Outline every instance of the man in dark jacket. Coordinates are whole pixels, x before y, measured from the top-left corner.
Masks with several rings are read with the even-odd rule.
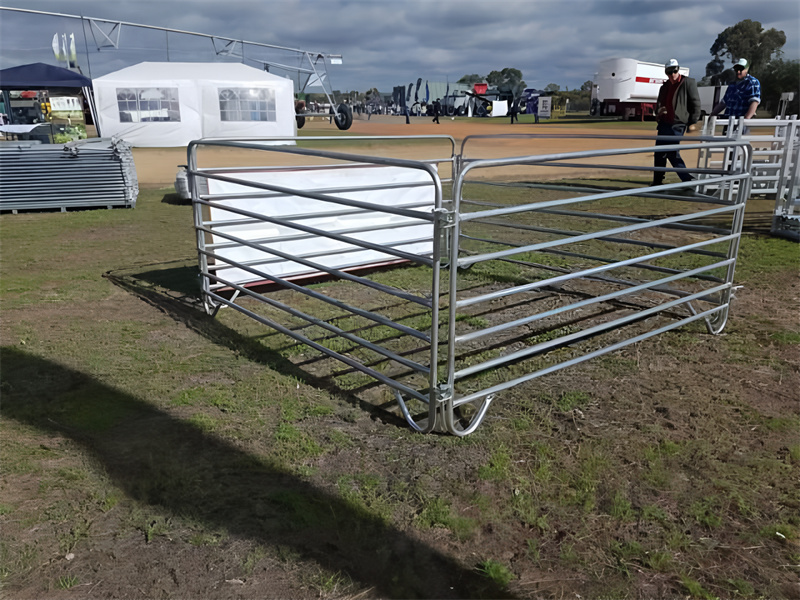
[[[694,131],[701,112],[701,106],[699,94],[695,80],[679,73],[679,64],[677,59],[671,59],[665,65],[666,80],[659,90],[657,109],[657,136],[683,136],[686,130]],[[654,166],[658,169],[665,169],[667,159],[675,169],[685,169],[686,166],[678,151],[656,152],[654,156]],[[661,170],[655,170],[652,185],[660,185],[664,182],[665,171]],[[678,171],[679,178],[684,182],[693,180],[692,176],[686,171]],[[657,140],[656,145],[671,145],[679,143],[679,141]]]

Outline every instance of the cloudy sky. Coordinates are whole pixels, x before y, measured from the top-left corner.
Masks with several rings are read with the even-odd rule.
[[[572,90],[593,77],[600,59],[626,57],[661,63],[674,56],[699,79],[704,75],[710,47],[720,32],[744,19],[758,20],[766,29],[775,28],[786,32],[785,59],[800,59],[800,2],[791,0],[268,0],[0,0],[0,5],[165,27],[342,56],[344,64],[328,68],[334,89],[364,91],[374,87],[389,92],[396,85],[406,85],[417,79],[454,82],[466,74],[484,74],[510,66],[521,70],[528,87],[543,88],[550,82]],[[212,40],[125,27],[120,28],[119,49],[97,48],[103,34],[73,19],[0,11],[0,69],[38,61],[56,64],[51,46],[54,33],[74,33],[81,70],[94,77],[145,60],[201,61],[218,60]],[[296,59],[293,54],[279,56],[246,46],[244,57],[287,63]]]

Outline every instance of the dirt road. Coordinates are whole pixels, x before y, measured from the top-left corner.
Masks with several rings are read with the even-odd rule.
[[[601,127],[575,124],[511,124],[505,119],[442,120],[439,126],[426,117],[411,118],[411,124],[405,124],[404,117],[374,116],[368,120],[356,119],[348,132],[348,136],[385,136],[440,135],[452,136],[459,146],[466,136],[520,134],[518,139],[506,138],[501,143],[483,139],[473,139],[464,152],[465,157],[487,157],[514,156],[582,151],[603,148],[615,148],[653,145],[650,141],[623,140],[604,137],[589,139],[576,136],[648,136],[655,132],[649,127],[634,129],[628,124],[603,123]],[[186,148],[134,148],[134,155],[140,187],[157,188],[173,185],[179,165],[187,164]],[[246,152],[224,150],[214,152],[213,166],[239,166],[247,163]],[[325,120],[308,120],[302,131],[303,135],[320,136],[338,135],[336,128]],[[393,155],[406,158],[418,158],[418,150],[408,145],[393,150]],[[529,139],[521,134],[561,135],[573,137]],[[652,162],[652,155],[644,154],[633,162],[646,167]],[[367,154],[379,154],[385,149],[372,143]],[[688,165],[697,160],[690,151],[683,155]],[[357,152],[358,147],[355,142],[350,149]],[[460,146],[455,151],[460,153]]]

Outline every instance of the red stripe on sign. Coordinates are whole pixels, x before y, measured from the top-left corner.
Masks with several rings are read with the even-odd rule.
[[[642,77],[636,77],[636,83],[640,83],[661,84],[666,81],[666,79],[662,79]]]

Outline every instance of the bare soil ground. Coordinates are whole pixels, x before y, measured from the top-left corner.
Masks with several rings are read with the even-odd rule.
[[[800,357],[798,353],[800,290],[795,252],[781,247],[780,263],[762,272],[742,269],[728,328],[722,336],[708,336],[702,328],[666,334],[608,357],[549,375],[504,394],[479,432],[467,439],[414,435],[372,389],[344,390],[330,371],[272,344],[275,339],[228,312],[211,319],[198,311],[191,292],[194,275],[189,211],[165,191],[146,194],[137,210],[152,219],[145,229],[130,221],[107,227],[90,222],[75,232],[60,231],[38,242],[59,250],[59,259],[27,242],[51,215],[3,215],[3,236],[22,228],[12,264],[4,257],[2,340],[2,473],[0,477],[0,595],[5,598],[424,598],[501,597],[538,598],[800,598],[800,484]],[[460,139],[471,133],[564,132],[559,126],[491,123],[373,120],[355,120],[352,135],[448,134]],[[138,181],[143,188],[168,188],[186,154],[180,149],[136,149]],[[755,200],[748,209],[747,240],[762,240],[768,230],[772,201]],[[87,294],[61,282],[57,261],[86,263]],[[584,150],[587,140],[561,139],[541,144],[543,152]],[[742,262],[754,260],[773,245],[743,244]],[[24,287],[25,271],[39,275],[36,286]],[[237,165],[235,151],[217,158]],[[510,576],[488,575],[499,564]],[[327,125],[310,123],[307,130],[324,132]]]
[[[438,125],[423,117],[414,117],[408,125],[402,117],[375,115],[368,120],[356,118],[347,133],[354,136],[420,136],[441,135],[452,136],[459,144],[466,137],[472,135],[518,135],[522,134],[587,135],[655,135],[654,127],[646,127],[632,131],[630,127],[618,127],[608,124],[602,130],[586,125],[575,124],[567,127],[563,125],[517,123],[512,125],[505,119],[466,120],[462,119],[452,120],[443,118]],[[172,185],[179,165],[187,164],[186,150],[182,148],[136,148],[134,154],[140,185],[144,187],[163,187]],[[625,147],[630,144],[625,141],[610,141],[606,139],[588,140],[575,137],[543,140],[540,153],[571,152],[613,147]],[[506,139],[492,146],[481,144],[482,158],[497,156],[513,156],[518,148],[520,155],[529,154],[531,147],[530,143],[523,140]],[[249,153],[232,150],[216,150],[213,155],[214,166],[241,166],[243,159],[249,159]],[[308,122],[299,132],[303,135],[325,136],[338,133],[334,125],[317,120]],[[396,156],[406,158],[417,158],[420,150],[411,145],[398,148],[394,144],[383,147],[374,146],[376,153],[390,151]],[[685,160],[691,161],[691,153],[687,153]],[[641,145],[652,145],[649,141]]]

